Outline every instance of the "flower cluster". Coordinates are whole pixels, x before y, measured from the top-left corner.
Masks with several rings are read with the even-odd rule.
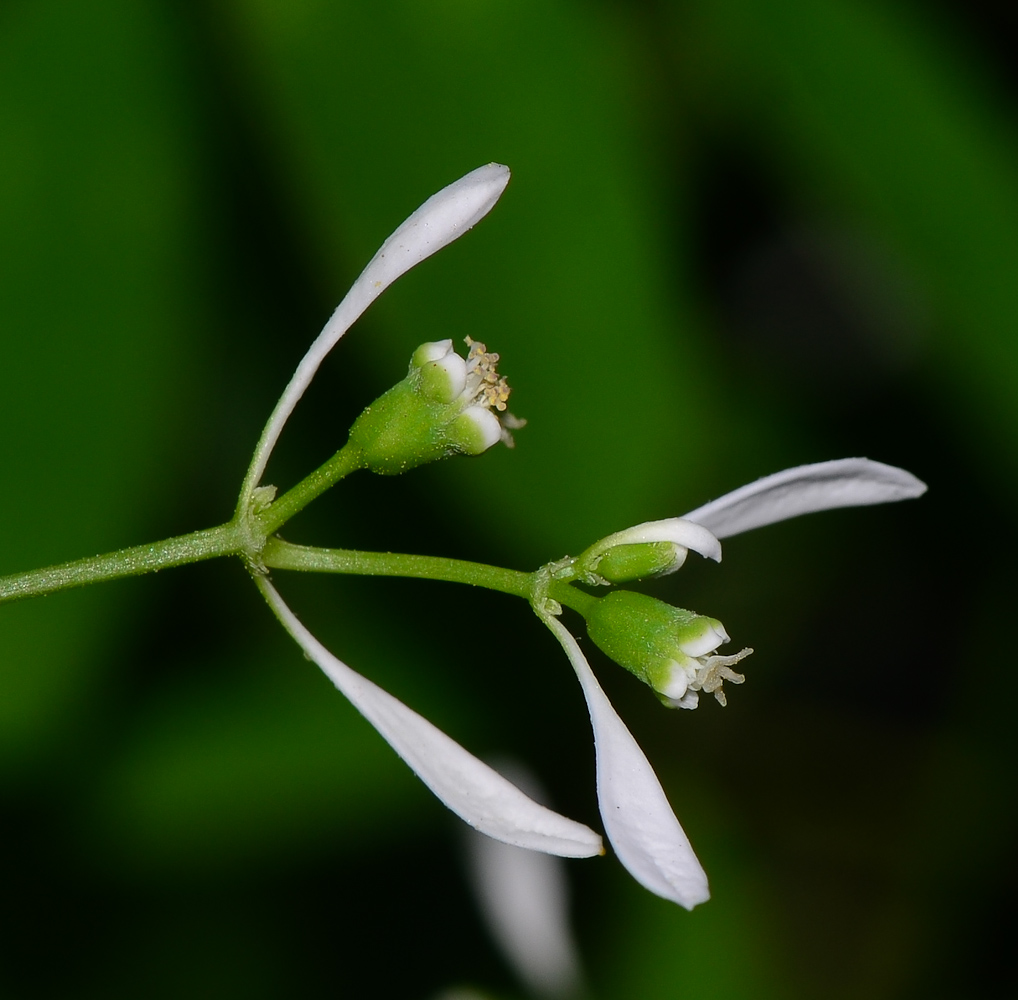
[[[796,467],[757,480],[680,517],[641,524],[603,539],[569,565],[568,572],[587,573],[592,558],[600,559],[617,546],[629,547],[651,565],[662,545],[672,547],[662,573],[681,565],[691,549],[720,562],[720,539],[811,512],[911,499],[924,494],[926,486],[907,471],[863,458],[851,458]],[[607,699],[574,637],[553,613],[540,614],[567,654],[586,698],[595,740],[598,801],[607,836],[622,863],[639,883],[657,894],[689,909],[709,898],[708,880],[645,755]],[[724,705],[721,681],[741,683],[742,677],[729,668],[752,651],[747,649],[731,657],[713,655],[713,650],[729,638],[720,622],[671,608],[642,595],[619,598],[620,590],[599,601],[587,616],[591,635],[609,655],[651,684],[663,697],[681,707],[695,708],[698,690],[713,692]],[[613,609],[603,617],[613,622],[600,621],[600,607]],[[628,605],[631,615],[616,614]]]
[[[814,511],[895,501],[920,496],[926,486],[901,469],[859,458],[803,466],[765,477],[677,518],[645,523],[606,537],[578,557],[555,564],[559,579],[600,586],[674,571],[682,565],[690,549],[719,562],[721,538]],[[586,857],[604,852],[595,830],[544,808],[402,703],[339,661],[302,625],[264,574],[257,583],[288,632],[441,800],[472,827],[503,843],[567,857]],[[609,702],[553,599],[534,595],[534,609],[560,642],[579,680],[589,710],[596,749],[597,790],[604,829],[621,862],[643,886],[689,909],[709,897],[707,879],[646,757]],[[389,393],[359,417],[350,436],[377,472],[395,472],[453,452],[475,454],[503,439],[517,423],[503,415],[510,389],[496,371],[497,356],[475,341],[466,360],[453,353],[451,340],[422,345],[415,354],[407,380],[391,392],[386,420],[378,415]],[[731,669],[752,650],[721,656],[716,649],[730,638],[721,623],[627,591],[614,591],[604,598],[592,598],[586,617],[591,638],[610,656],[646,681],[670,705],[694,709],[699,691],[711,692],[724,705],[722,682],[741,683],[744,677]],[[253,497],[281,429],[327,353],[365,309],[397,277],[468,230],[494,206],[509,180],[508,168],[489,163],[429,198],[384,244],[351,289],[301,363],[271,417],[259,443],[242,497]],[[414,423],[425,413],[425,429]]]

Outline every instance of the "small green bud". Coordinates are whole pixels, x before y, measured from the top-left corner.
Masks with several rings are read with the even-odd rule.
[[[497,374],[498,355],[487,352],[485,345],[467,338],[471,350],[466,360],[453,352],[451,340],[423,344],[414,352],[407,377],[366,408],[351,428],[350,443],[361,451],[366,469],[389,476],[454,454],[479,455],[501,439],[511,446],[512,437],[492,410],[505,411],[510,391],[505,379]],[[506,414],[506,426],[522,426]]]
[[[721,559],[721,547],[717,539],[709,530],[694,522],[681,518],[671,518],[657,521],[645,522],[612,534],[601,539],[582,553],[573,563],[575,576],[586,583],[595,584],[621,583],[640,578],[665,575],[674,572],[683,565],[690,549],[717,561]]]
[[[672,572],[684,561],[686,550],[670,542],[663,541],[613,546],[601,554],[590,557],[585,552],[577,561],[581,572],[595,574],[609,583],[621,583]]]
[[[256,514],[268,508],[276,498],[277,488],[271,485],[257,487],[252,491],[251,496],[250,505],[252,514]]]
[[[730,640],[720,621],[672,606],[643,594],[627,591],[615,591],[598,600],[587,614],[588,635],[610,657],[649,685],[672,707],[695,708],[700,689],[713,693],[721,704],[726,704],[721,682],[743,683],[744,677],[729,668],[753,651],[747,648],[732,657],[713,654],[719,645]]]

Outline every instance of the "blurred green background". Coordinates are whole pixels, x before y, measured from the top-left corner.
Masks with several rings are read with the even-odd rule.
[[[1011,510],[1018,498],[1018,189],[1014,16],[982,4],[861,0],[424,0],[420,2],[5,0],[0,4],[0,525],[0,574],[151,540],[226,520],[260,427],[303,351],[381,240],[430,193],[483,162],[507,162],[515,176],[501,203],[477,230],[397,283],[336,349],[286,431],[268,478],[285,487],[333,452],[359,409],[400,377],[418,342],[470,334],[501,354],[525,428],[516,447],[387,479],[353,479],[287,526],[291,540],[451,555],[529,569],[636,521],[678,514],[753,478],[794,464],[859,454],[908,468],[931,485],[918,503],[824,514],[730,540],[722,567],[694,562],[650,592],[724,621],[736,644],[755,646],[746,686],[694,713],[668,713],[634,680],[596,655],[595,670],[649,755],[711,878],[714,900],[690,914],[643,892],[612,858],[569,864],[578,934],[594,998],[998,998],[1018,989],[1012,956],[1015,865],[1013,587]],[[20,997],[423,997],[465,983],[505,999],[524,994],[484,933],[463,873],[458,825],[284,636],[238,565],[213,563],[0,608],[1,996]],[[598,826],[586,710],[563,655],[521,602],[443,584],[276,576],[284,595],[331,648],[480,754],[515,755],[540,775],[560,810]]]

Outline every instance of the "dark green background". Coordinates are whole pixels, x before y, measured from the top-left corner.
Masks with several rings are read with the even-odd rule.
[[[118,0],[6,0],[0,4],[0,572],[13,572],[225,521],[258,431],[302,352],[380,241],[429,194],[478,164],[497,159],[515,172],[502,202],[477,230],[399,282],[338,347],[285,433],[268,478],[285,487],[331,454],[359,409],[398,378],[418,342],[470,334],[501,354],[526,426],[516,447],[387,480],[353,479],[286,528],[291,540],[455,555],[529,569],[636,521],[678,514],[754,477],[803,462],[860,454],[909,468],[931,485],[919,503],[826,514],[730,540],[723,566],[691,564],[651,592],[724,621],[736,644],[758,649],[728,707],[673,714],[599,655],[593,666],[650,757],[711,877],[714,900],[689,914],[642,891],[612,858],[569,863],[580,940],[595,998],[993,998],[1013,990],[1014,800],[1013,509],[1018,491],[1018,189],[1013,21],[994,21],[976,5],[855,0],[690,0],[682,2],[228,0],[214,5]],[[485,936],[462,874],[458,825],[279,630],[238,564],[197,566],[0,609],[1,995],[15,997],[423,997],[468,982],[504,999],[523,995]],[[583,703],[563,655],[521,602],[440,584],[276,577],[286,597],[337,654],[405,699],[478,754],[516,755],[540,775],[560,810],[597,826],[592,749]]]

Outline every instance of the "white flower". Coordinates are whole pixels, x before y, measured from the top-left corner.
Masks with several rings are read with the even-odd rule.
[[[416,265],[463,235],[492,209],[508,184],[511,172],[505,165],[491,163],[474,170],[429,198],[385,241],[338,306],[300,363],[278,402],[259,440],[242,492],[242,504],[258,484],[284,425],[326,356],[350,327],[388,286]]]
[[[338,660],[303,626],[267,579],[260,576],[255,580],[280,621],[305,652],[390,744],[444,804],[474,828],[503,843],[568,857],[587,857],[603,853],[601,838],[595,831],[543,807],[412,710]],[[269,457],[285,423],[326,355],[368,306],[390,284],[407,271],[466,232],[493,207],[509,181],[509,168],[494,163],[478,168],[431,197],[391,235],[357,279],[299,365],[272,414],[258,444],[241,495],[242,506],[251,503]],[[474,373],[481,366],[477,360],[464,374],[464,388],[476,377],[475,394],[483,390]],[[438,345],[433,353],[445,358],[444,345]]]
[[[652,767],[601,689],[575,639],[555,616],[546,613],[541,616],[562,645],[576,673],[586,699],[595,740],[598,801],[607,836],[624,866],[646,888],[689,909],[709,898],[707,878],[671,808]],[[906,471],[866,459],[854,458],[801,466],[760,479],[678,518],[646,523],[611,536],[615,544],[670,542],[699,550],[720,561],[721,552],[689,528],[690,523],[708,529],[715,540],[806,513],[840,507],[874,504],[918,497],[927,490],[923,483]],[[680,700],[696,684],[709,691],[710,655],[703,659],[704,675],[697,674],[679,693]],[[715,662],[714,666],[725,668],[731,664]]]
[[[255,580],[281,622],[301,647],[440,799],[473,828],[503,843],[567,857],[587,857],[604,852],[599,834],[542,806],[398,700],[339,661],[310,634],[263,575]],[[720,538],[811,511],[900,500],[920,495],[926,487],[907,472],[860,458],[799,467],[757,481],[681,517],[642,524],[604,539],[575,561],[589,583],[610,566],[617,578],[675,571],[691,549],[720,561]],[[537,610],[567,653],[587,700],[596,745],[598,797],[605,829],[622,863],[642,886],[689,909],[708,898],[707,879],[649,763],[604,694],[576,642],[553,613],[551,602]],[[240,507],[245,512],[271,500],[270,488],[258,485],[284,425],[326,355],[376,297],[405,272],[470,229],[493,207],[510,179],[507,167],[490,163],[470,173],[430,198],[391,235],[355,282],[301,362],[263,430],[241,492]],[[462,401],[474,434],[489,444],[518,422],[496,420],[490,409],[504,410],[508,390],[493,368],[497,358],[475,343],[466,362],[451,357],[451,343],[441,342],[425,346],[416,363],[439,365],[449,398]],[[671,672],[658,688],[676,704],[693,708],[697,690],[720,692],[720,681],[742,679],[728,668],[743,656],[723,657],[713,652],[728,637],[720,623],[710,618],[706,629],[680,650]],[[629,550],[634,559],[613,558]]]

